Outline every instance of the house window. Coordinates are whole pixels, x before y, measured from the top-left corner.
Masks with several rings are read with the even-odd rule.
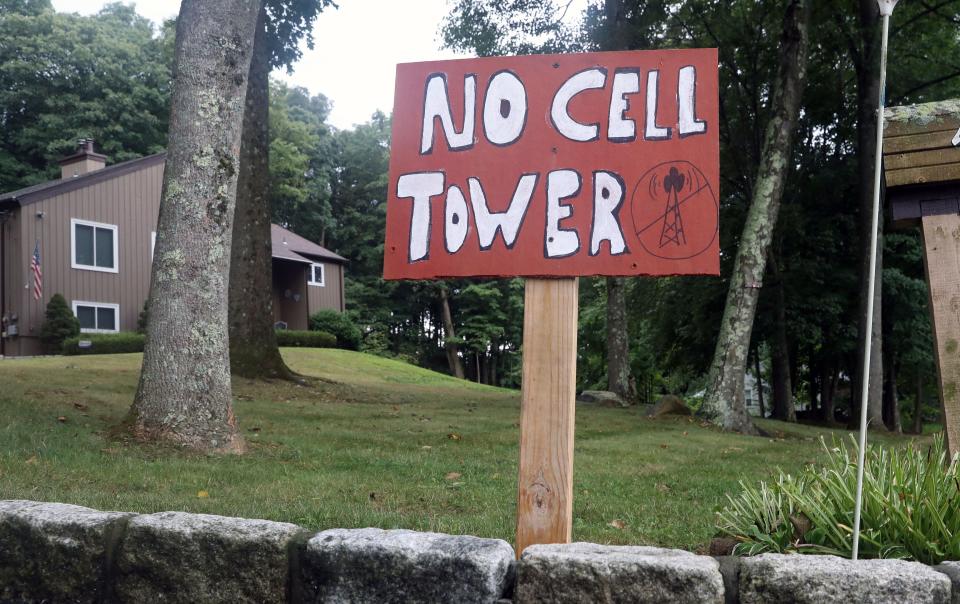
[[[321,286],[325,286],[325,264],[313,263],[310,268],[310,277],[308,281],[310,285]]]
[[[90,270],[117,273],[117,226],[72,219],[71,223],[72,253],[72,267],[76,269]]]
[[[73,301],[73,310],[80,323],[81,332],[88,333],[119,333],[119,304]]]

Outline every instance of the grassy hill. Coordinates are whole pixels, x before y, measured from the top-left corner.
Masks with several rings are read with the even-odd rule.
[[[250,450],[245,456],[208,456],[128,442],[115,428],[123,420],[135,392],[141,355],[0,360],[0,499],[26,499],[68,502],[97,508],[144,512],[179,510],[290,521],[313,528],[374,526],[472,534],[513,540],[520,393],[467,382],[391,360],[339,350],[286,349],[283,355],[294,370],[315,378],[307,385],[235,381],[236,411]],[[721,433],[690,418],[648,420],[637,410],[577,406],[575,466],[574,539],[607,543],[643,543],[695,549],[713,536],[713,513],[739,482],[772,478],[778,466],[794,472],[820,455],[819,435],[830,431],[769,421],[762,424],[775,438],[746,437]]]

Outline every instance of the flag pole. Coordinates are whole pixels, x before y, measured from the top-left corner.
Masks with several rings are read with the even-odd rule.
[[[889,28],[889,19],[898,0],[877,0],[882,18],[882,34],[880,79],[877,120],[874,185],[871,229],[870,234],[870,254],[867,299],[866,324],[864,332],[865,344],[864,360],[861,375],[861,391],[858,459],[853,532],[852,559],[858,560],[862,502],[863,480],[866,447],[870,368],[871,361],[874,302],[876,283],[876,267],[880,202],[883,132],[885,101],[886,71]]]

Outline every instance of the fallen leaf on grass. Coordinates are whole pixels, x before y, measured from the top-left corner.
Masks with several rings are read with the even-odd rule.
[[[670,447],[666,444],[661,444],[658,446],[662,449],[666,449]]]
[[[661,483],[657,483],[659,484],[656,484],[656,488],[659,492],[666,493],[670,491],[671,490],[669,486],[665,484]]]
[[[432,449],[432,446],[428,445],[425,445],[421,447],[422,450],[426,450],[428,451]]]
[[[614,528],[622,530],[626,528],[626,523],[619,519],[615,519],[606,525]]]
[[[261,427],[257,426],[254,426],[248,429],[252,432],[259,432],[261,431]]]
[[[67,420],[68,419],[64,416],[58,416],[57,419],[57,421],[61,423],[65,423]]]
[[[38,459],[35,455],[28,458],[25,462],[25,464],[30,465],[36,464],[38,460]]]
[[[460,478],[461,478],[462,474],[458,472],[449,472],[449,473],[445,475],[445,479],[448,480],[456,480]]]
[[[82,403],[78,402],[74,402],[73,405],[75,409],[82,411],[86,411],[88,408],[88,406]]]
[[[462,436],[460,434],[456,433],[449,433],[447,436],[448,439],[457,441],[462,440]]]
[[[200,498],[209,498],[210,496],[207,490],[201,490],[197,492],[197,497]]]

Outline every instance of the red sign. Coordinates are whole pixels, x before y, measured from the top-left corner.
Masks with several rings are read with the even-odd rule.
[[[385,279],[416,279],[464,276],[534,276],[719,274],[718,211],[719,170],[717,49],[687,49],[487,58],[398,65],[393,120],[384,265]]]

